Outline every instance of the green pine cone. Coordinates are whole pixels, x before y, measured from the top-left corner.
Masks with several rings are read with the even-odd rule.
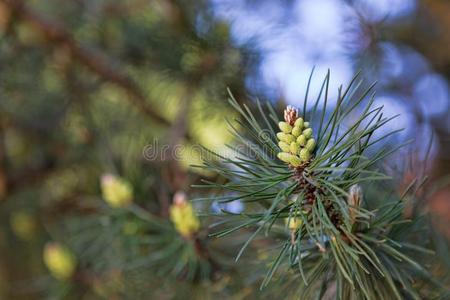
[[[309,160],[311,156],[311,154],[308,149],[304,148],[302,150],[301,148],[299,155],[302,162],[305,162]]]
[[[293,154],[297,155],[299,150],[299,146],[295,141],[291,143],[290,146],[290,152]]]
[[[285,122],[279,122],[279,124],[278,124],[281,131],[287,134],[292,132],[292,126]]]
[[[316,143],[315,139],[312,138],[308,140],[306,145],[305,148],[308,149],[309,152],[313,152],[313,151],[315,147]]]
[[[295,126],[292,131],[292,135],[296,137],[298,137],[302,132],[302,131],[301,127]]]
[[[302,128],[304,125],[304,120],[300,117],[295,121],[294,126],[297,127]]]
[[[290,145],[283,141],[280,141],[278,144],[280,148],[283,152],[289,152],[290,150]]]
[[[304,130],[302,134],[308,139],[311,137],[313,132],[311,128],[308,128]]]
[[[297,144],[302,147],[306,145],[307,141],[306,137],[304,135],[300,135],[296,140]]]

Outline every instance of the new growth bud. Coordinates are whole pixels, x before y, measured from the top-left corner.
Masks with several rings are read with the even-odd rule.
[[[314,150],[316,143],[316,141],[312,138],[308,140],[306,144],[305,148],[308,149],[309,152],[312,152]]]
[[[283,141],[280,141],[278,144],[280,148],[281,148],[283,152],[289,152],[290,150],[290,145],[287,143]]]
[[[309,139],[312,135],[312,129],[310,128],[308,128],[304,130],[302,134],[307,138],[305,139]]]
[[[295,121],[294,126],[300,128],[301,130],[304,126],[304,121],[301,117],[299,118]]]
[[[295,244],[296,236],[296,232],[302,225],[302,219],[298,217],[292,217],[290,218],[285,218],[285,222],[290,231],[291,235],[291,244],[293,245]]]
[[[291,125],[285,122],[279,122],[279,127],[282,132],[287,134],[291,133],[292,129],[293,129]]]
[[[284,111],[284,118],[287,123],[292,126],[293,126],[295,121],[297,120],[298,112],[297,108],[296,108],[292,106],[288,105]]]
[[[289,229],[294,231],[301,227],[302,221],[302,219],[298,217],[292,217],[290,218],[286,218],[285,221]]]
[[[292,159],[296,156],[289,153],[283,152],[279,152],[281,153],[278,153],[277,157],[281,160],[287,163],[291,163]]]
[[[306,141],[307,141],[306,137],[304,135],[300,135],[297,139],[296,141],[299,145],[300,146],[302,147],[306,145]]]
[[[309,160],[311,156],[311,155],[310,151],[306,148],[304,148],[300,150],[299,156],[301,161],[305,162]]]
[[[45,245],[43,256],[43,259],[45,264],[49,270],[52,275],[57,279],[63,281],[67,280],[71,278],[75,270],[76,266],[76,262],[75,258],[69,250],[65,247],[55,242],[50,242]]]
[[[316,145],[316,141],[312,138],[313,134],[313,130],[309,127],[309,123],[304,121],[300,116],[299,118],[297,109],[289,105],[284,112],[285,122],[281,121],[278,125],[281,131],[277,135],[279,142],[278,144],[281,150],[277,157],[284,162],[294,167],[298,167],[303,164],[309,161]]]
[[[104,174],[101,178],[101,187],[103,199],[112,207],[118,208],[122,208],[128,206],[133,200],[133,190],[131,184],[125,180],[119,177],[112,174]]]
[[[299,151],[299,147],[300,147],[296,142],[292,142],[290,145],[290,149],[289,149],[292,154],[296,155]]]
[[[292,131],[292,135],[295,137],[298,137],[302,132],[301,128],[299,127],[294,127]]]
[[[355,184],[350,187],[347,202],[349,206],[350,223],[353,225],[356,221],[357,216],[357,212],[361,204],[363,196],[361,187],[359,185]]]
[[[18,237],[23,240],[31,240],[35,234],[36,228],[36,221],[30,213],[24,212],[13,212],[10,218],[10,222],[11,228],[14,234]]]
[[[194,234],[200,229],[200,223],[197,217],[191,204],[187,200],[185,193],[181,192],[177,192],[174,196],[173,203],[170,208],[170,218],[175,227],[179,234],[186,238],[190,238]]]
[[[289,145],[293,140],[294,142],[295,138],[293,135],[284,133],[283,132],[279,132],[278,134],[277,132],[277,137],[279,140],[284,142],[288,144]]]

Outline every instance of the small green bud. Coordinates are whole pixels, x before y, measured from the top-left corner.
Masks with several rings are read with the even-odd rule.
[[[302,130],[300,127],[295,126],[292,131],[292,135],[296,137],[297,137],[301,134]]]
[[[296,139],[295,138],[293,135],[284,133],[283,132],[279,132],[278,134],[277,132],[277,138],[281,141],[285,142],[285,143],[289,144]]]
[[[285,218],[285,222],[290,230],[294,230],[294,231],[300,228],[302,224],[302,219],[298,217],[294,217],[290,218]]]
[[[277,154],[277,157],[284,162],[289,163],[291,163],[292,158],[295,157],[295,156],[289,153],[281,152]]]
[[[302,160],[297,156],[295,154],[295,156],[293,155],[290,160],[290,164],[295,167],[297,167],[301,165],[302,164]]]
[[[301,148],[299,155],[302,162],[305,162],[309,160],[311,155],[311,154],[308,149],[304,148],[302,150]]]
[[[295,141],[291,143],[290,146],[290,151],[291,153],[296,155],[297,153],[298,155],[299,147],[298,145]]]
[[[118,176],[111,174],[107,173],[107,174],[102,175],[100,182],[103,199],[112,207],[117,208],[123,208],[129,205],[133,202],[133,189],[130,183],[124,179]]]
[[[349,194],[347,200],[348,205],[349,203],[349,208],[350,222],[352,225],[356,222],[357,218],[357,213],[361,204],[362,199],[363,197],[363,193],[361,187],[357,184],[355,184],[350,187]]]
[[[17,212],[12,212],[10,220],[11,228],[14,234],[18,237],[23,240],[31,240],[34,236],[37,228],[37,224],[35,219],[30,213],[22,211]]]
[[[295,121],[294,125],[295,127],[299,127],[300,128],[304,126],[304,120],[300,117]]]
[[[279,124],[278,124],[281,131],[285,133],[291,133],[292,129],[292,126],[285,122],[279,122]]]
[[[45,264],[49,270],[52,275],[57,279],[62,281],[66,281],[70,279],[73,275],[75,271],[76,267],[76,258],[69,249],[62,245],[58,243],[54,242],[48,242],[44,248],[43,255],[43,259]]]
[[[187,201],[186,196],[183,192],[177,192],[174,196],[173,203],[169,209],[170,218],[177,232],[185,238],[192,238],[193,234],[199,231],[201,225],[199,220],[197,216],[191,203]]]
[[[311,128],[308,128],[304,130],[302,134],[308,139],[311,137],[313,132]]]
[[[309,122],[304,122],[303,127],[305,128],[309,128],[310,124]]]
[[[315,139],[312,138],[308,140],[306,146],[304,147],[310,151],[308,152],[312,152],[314,150],[316,143]]]
[[[278,144],[280,148],[283,152],[289,152],[290,150],[290,145],[285,142],[281,141]]]
[[[286,134],[286,135],[285,139],[286,138],[285,142],[289,144],[296,140],[294,136],[290,134]]]
[[[300,135],[297,139],[296,141],[298,145],[303,147],[304,146],[306,145],[307,140],[305,136],[304,135]]]
[[[284,141],[285,139],[285,133],[281,132],[278,132],[276,135],[278,140],[280,141]]]

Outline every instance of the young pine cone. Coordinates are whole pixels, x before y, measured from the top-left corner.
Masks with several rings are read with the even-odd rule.
[[[278,144],[281,150],[278,154],[278,158],[294,167],[298,167],[309,160],[317,142],[313,139],[313,130],[309,126],[309,122],[305,122],[301,117],[297,117],[297,109],[289,105],[284,112],[285,122],[279,122],[279,127],[281,131],[277,135],[279,142]]]
[[[174,196],[174,201],[170,208],[170,219],[174,225],[179,234],[186,238],[190,238],[194,234],[200,229],[200,222],[198,218],[195,213],[193,206],[187,200],[186,195],[182,192],[177,192]]]

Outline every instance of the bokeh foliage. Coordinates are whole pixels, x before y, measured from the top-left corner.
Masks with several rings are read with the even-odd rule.
[[[261,292],[259,288],[268,267],[277,253],[272,240],[256,238],[236,265],[235,256],[253,232],[247,231],[221,239],[208,238],[210,225],[222,226],[216,217],[201,217],[202,227],[193,239],[183,239],[169,221],[169,208],[176,191],[184,190],[191,196],[203,196],[204,191],[190,189],[203,178],[216,182],[223,182],[223,177],[189,166],[201,163],[200,144],[211,150],[228,153],[225,145],[234,142],[225,120],[239,117],[237,112],[226,103],[228,87],[239,103],[258,111],[253,95],[264,101],[266,94],[251,89],[248,76],[258,74],[261,51],[251,41],[244,45],[235,43],[230,23],[215,17],[212,1],[190,0],[80,0],[72,1],[44,0],[35,1],[0,0],[0,15],[0,299],[66,298],[81,299],[124,298],[185,299],[187,295],[199,299],[222,297],[239,299],[276,297],[284,288],[293,286],[293,282],[278,279],[271,288]],[[371,39],[368,47],[352,53],[351,58],[355,65],[365,67],[367,77],[377,73],[369,67],[377,64],[379,45],[386,41],[401,42],[417,49],[430,60],[432,66],[448,78],[448,39],[438,32],[446,28],[449,6],[436,1],[423,1],[419,7],[418,20],[412,23],[367,24],[359,20]],[[76,276],[69,282],[60,282],[51,277],[43,261],[43,249],[48,241],[56,241],[68,247],[77,259]],[[100,179],[105,173],[119,175],[133,187],[133,206],[122,209],[114,209],[106,205],[101,192]],[[449,132],[440,118],[432,120],[441,148],[436,156],[440,162],[447,161],[445,140]],[[281,113],[284,98],[273,99],[276,112]],[[449,173],[444,162],[436,167],[438,176]],[[394,83],[383,88],[404,91],[403,85]],[[259,1],[247,1],[248,7],[258,9]],[[196,209],[209,212],[208,204],[201,204]],[[280,228],[279,237],[285,238],[287,233]],[[282,1],[287,10],[293,1]],[[431,24],[439,30],[430,33]]]

